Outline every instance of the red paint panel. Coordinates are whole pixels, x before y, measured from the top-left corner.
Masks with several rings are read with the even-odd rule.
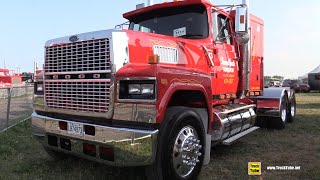
[[[268,108],[279,109],[280,101],[279,99],[267,99],[263,100],[257,100],[257,107],[260,108]]]

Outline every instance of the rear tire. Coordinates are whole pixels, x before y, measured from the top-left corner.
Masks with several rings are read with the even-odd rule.
[[[158,142],[157,156],[154,164],[150,166],[146,167],[146,175],[148,179],[157,180],[178,179],[182,180],[191,179],[196,179],[200,173],[204,159],[205,139],[205,131],[199,115],[190,108],[184,107],[172,107],[167,113],[161,127]]]
[[[288,115],[287,111],[288,109],[288,97],[286,92],[281,99],[280,104],[281,102],[280,106],[280,110],[279,108],[280,113],[280,117],[275,118],[275,128],[281,130],[279,129],[284,129],[288,118],[287,114]]]
[[[287,114],[288,118],[287,121],[288,123],[292,123],[294,120],[296,116],[296,101],[295,94],[294,92],[289,102],[288,111],[288,116]]]

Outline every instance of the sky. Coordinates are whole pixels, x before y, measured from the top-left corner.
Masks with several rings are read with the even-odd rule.
[[[122,0],[113,1],[103,0],[93,0],[89,1],[85,0],[56,0],[52,1],[34,0],[30,1],[20,0],[12,0],[0,2],[0,67],[4,67],[4,62],[9,69],[16,70],[18,66],[21,72],[27,71],[32,73],[33,69],[33,62],[43,63],[45,41],[53,38],[80,33],[113,28],[118,24],[125,22],[126,20],[122,18],[122,14],[135,9],[135,5],[141,3],[146,3],[148,0],[132,0],[128,1]],[[287,78],[296,78],[307,73],[320,65],[320,25],[319,21],[320,17],[320,0],[314,0],[302,1],[294,0],[250,0],[250,11],[264,20],[265,24],[265,51],[264,55],[265,69],[265,75],[281,75]],[[211,0],[215,4],[240,4],[242,0]],[[155,3],[160,3],[165,1],[158,0],[154,0]]]

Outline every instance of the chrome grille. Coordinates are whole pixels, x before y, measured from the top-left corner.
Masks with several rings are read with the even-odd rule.
[[[110,51],[109,43],[109,39],[96,39],[98,40],[83,41],[67,44],[59,44],[47,47],[45,55],[45,70],[46,74],[60,73],[65,72],[70,72],[93,71],[102,71],[111,70]]]
[[[48,107],[54,109],[59,109],[75,111],[80,112],[87,112],[104,113],[108,112],[110,101],[110,80],[104,80],[95,80],[91,82],[84,82],[83,80],[71,81],[51,80],[45,81],[46,101]]]

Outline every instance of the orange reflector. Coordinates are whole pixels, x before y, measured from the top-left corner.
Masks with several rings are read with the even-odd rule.
[[[245,23],[245,17],[246,16],[242,15],[240,17],[240,23],[243,24]]]
[[[148,55],[147,58],[147,62],[150,64],[155,64],[159,63],[159,56],[156,54],[151,54],[153,55]]]
[[[220,99],[224,100],[226,96],[224,95],[220,95]]]
[[[260,92],[255,92],[255,95],[260,95]]]

